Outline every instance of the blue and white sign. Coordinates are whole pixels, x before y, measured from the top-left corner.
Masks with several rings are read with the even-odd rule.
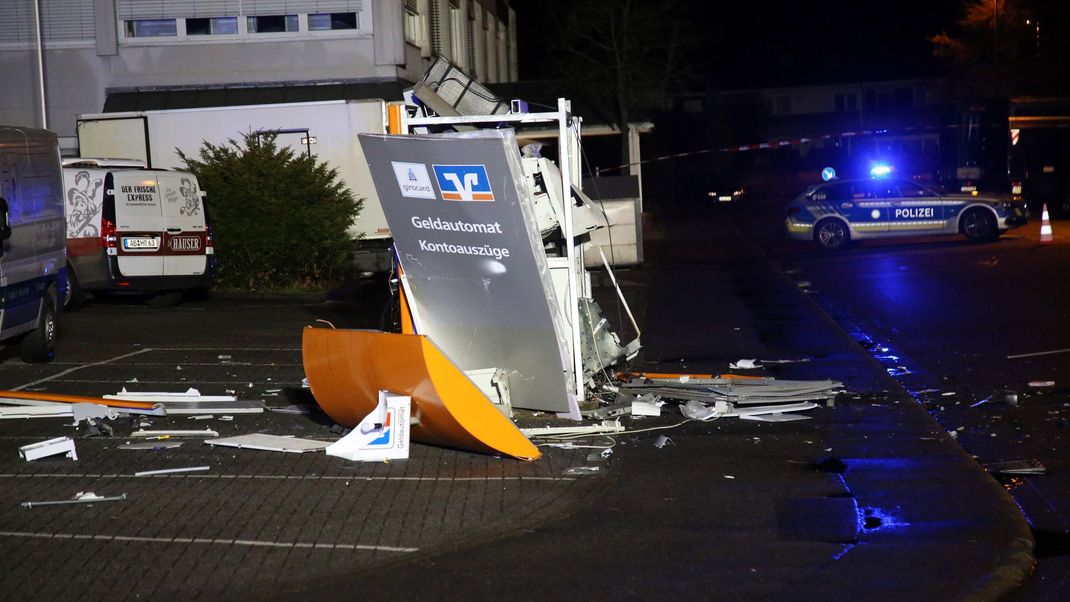
[[[825,167],[821,173],[822,180],[826,182],[836,178],[836,172],[834,168],[830,167]]]
[[[482,165],[436,165],[433,168],[440,191],[444,200],[462,201],[494,201],[494,196],[487,173],[486,167]]]

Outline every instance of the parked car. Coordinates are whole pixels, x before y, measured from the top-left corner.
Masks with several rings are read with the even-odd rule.
[[[945,194],[912,181],[886,178],[835,180],[812,186],[788,203],[785,222],[789,239],[812,240],[825,249],[840,249],[855,240],[928,234],[961,234],[973,242],[994,240],[1004,232],[1027,223],[1028,213],[1025,203],[1008,195],[986,194]]]
[[[190,172],[143,168],[141,162],[121,159],[69,159],[64,162],[63,176],[66,193],[66,237],[70,286],[65,302],[72,310],[81,304],[87,291],[127,291],[152,294],[151,304],[168,305],[178,302],[184,290],[208,288],[214,279],[214,250],[211,230],[203,200],[204,194],[196,177]]]
[[[59,300],[63,298],[67,286],[64,253],[64,214],[60,155],[56,134],[46,130],[0,125],[0,283],[0,340],[19,340],[21,358],[28,362],[46,362],[54,359],[58,328]]]

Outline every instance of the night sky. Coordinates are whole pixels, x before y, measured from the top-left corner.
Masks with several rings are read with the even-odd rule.
[[[716,2],[689,0],[698,18],[698,50],[690,59],[698,78],[686,87],[694,89],[703,85],[722,90],[776,86],[923,77],[941,74],[941,67],[932,56],[929,36],[953,29],[966,0],[903,0],[879,2],[852,0],[828,0],[816,2]],[[513,3],[518,15],[521,79],[555,79],[554,63],[546,59],[545,48],[553,42],[548,10],[565,0],[523,0]],[[1039,10],[1066,13],[1067,0],[1032,0]],[[1047,29],[1052,39],[1057,35],[1054,27]]]

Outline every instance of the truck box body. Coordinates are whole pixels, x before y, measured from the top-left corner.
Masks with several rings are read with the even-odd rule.
[[[77,130],[81,156],[141,159],[151,168],[185,169],[177,150],[191,157],[197,156],[205,141],[219,146],[231,140],[240,141],[246,132],[275,132],[280,147],[289,146],[297,153],[310,153],[334,168],[356,199],[364,199],[363,209],[349,233],[355,237],[362,235],[367,239],[387,239],[390,234],[357,137],[358,133],[385,133],[387,128],[386,103],[381,100],[337,100],[327,101],[93,114],[79,115]]]

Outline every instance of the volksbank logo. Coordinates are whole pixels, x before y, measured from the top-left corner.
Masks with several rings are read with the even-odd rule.
[[[489,202],[495,200],[490,184],[485,165],[432,165],[443,200],[464,201],[480,201]]]

